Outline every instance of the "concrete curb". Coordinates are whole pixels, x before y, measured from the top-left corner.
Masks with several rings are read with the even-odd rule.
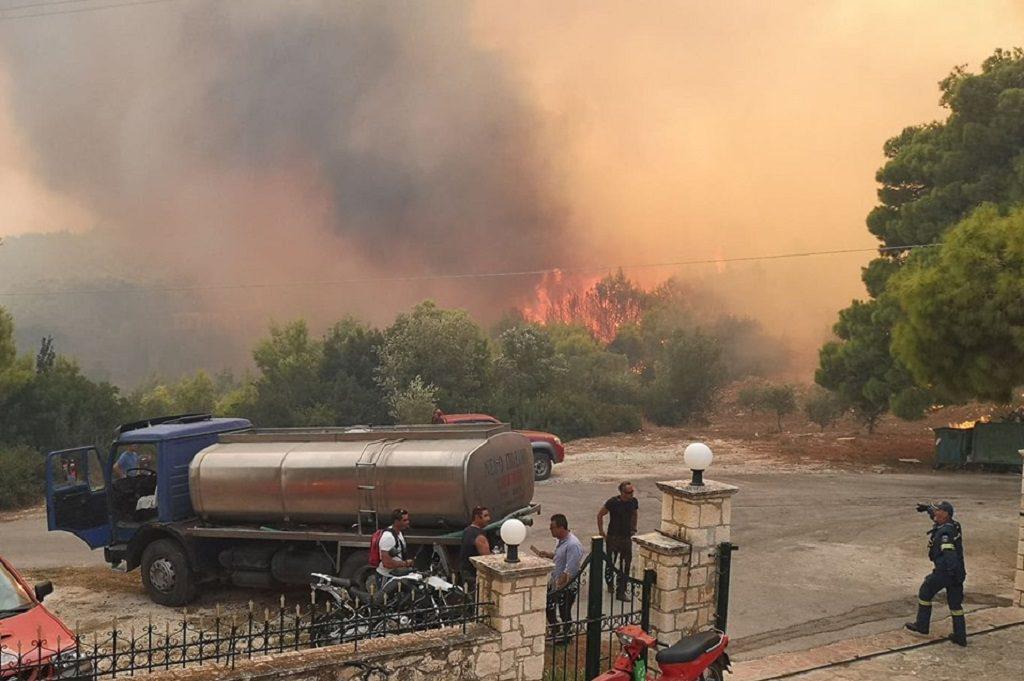
[[[932,630],[945,632],[941,635],[933,634],[926,638],[914,634],[904,629],[853,639],[803,651],[774,655],[754,660],[734,664],[732,673],[728,677],[729,681],[768,681],[790,677],[802,673],[834,667],[855,661],[946,642],[946,634],[950,629],[949,617],[933,622]],[[1024,624],[1024,607],[1001,607],[975,611],[968,618],[969,637]]]

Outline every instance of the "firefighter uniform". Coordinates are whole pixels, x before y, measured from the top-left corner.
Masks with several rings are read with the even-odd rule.
[[[933,598],[941,591],[945,589],[947,602],[951,614],[953,634],[948,638],[962,646],[966,645],[966,628],[963,607],[963,586],[966,576],[961,527],[959,523],[951,518],[945,523],[936,523],[929,532],[928,555],[934,566],[933,570],[924,580],[919,590],[919,604],[916,622],[906,624],[908,629],[925,634],[929,632]],[[952,516],[952,506],[946,501],[939,505]]]

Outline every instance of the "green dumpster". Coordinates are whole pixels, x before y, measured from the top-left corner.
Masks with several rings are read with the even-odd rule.
[[[969,459],[972,449],[973,429],[967,428],[942,427],[933,429],[936,435],[936,444],[935,467],[959,468],[964,466]]]
[[[990,464],[1016,466],[1021,466],[1021,457],[1017,451],[1024,449],[1024,423],[1016,422],[999,422],[997,423],[979,423],[975,425],[969,461],[978,464]]]

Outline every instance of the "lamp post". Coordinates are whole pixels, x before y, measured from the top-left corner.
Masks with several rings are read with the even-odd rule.
[[[500,532],[500,536],[506,547],[505,563],[519,563],[518,548],[525,539],[527,533],[527,529],[524,523],[517,519],[513,518],[506,521],[501,525]]]
[[[711,450],[706,444],[697,442],[689,444],[684,451],[684,464],[692,471],[691,486],[704,486],[703,473],[710,466],[713,459],[713,455]]]

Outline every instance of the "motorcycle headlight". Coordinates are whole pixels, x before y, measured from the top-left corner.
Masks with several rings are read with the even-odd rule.
[[[19,661],[19,656],[11,650],[7,648],[0,648],[0,667],[5,667],[9,665],[16,665]]]
[[[79,655],[75,650],[68,650],[55,655],[52,662],[57,678],[76,678],[91,671],[89,661],[87,657]]]
[[[634,641],[634,637],[630,635],[619,632],[617,632],[617,636],[620,642],[624,646],[628,646]]]

